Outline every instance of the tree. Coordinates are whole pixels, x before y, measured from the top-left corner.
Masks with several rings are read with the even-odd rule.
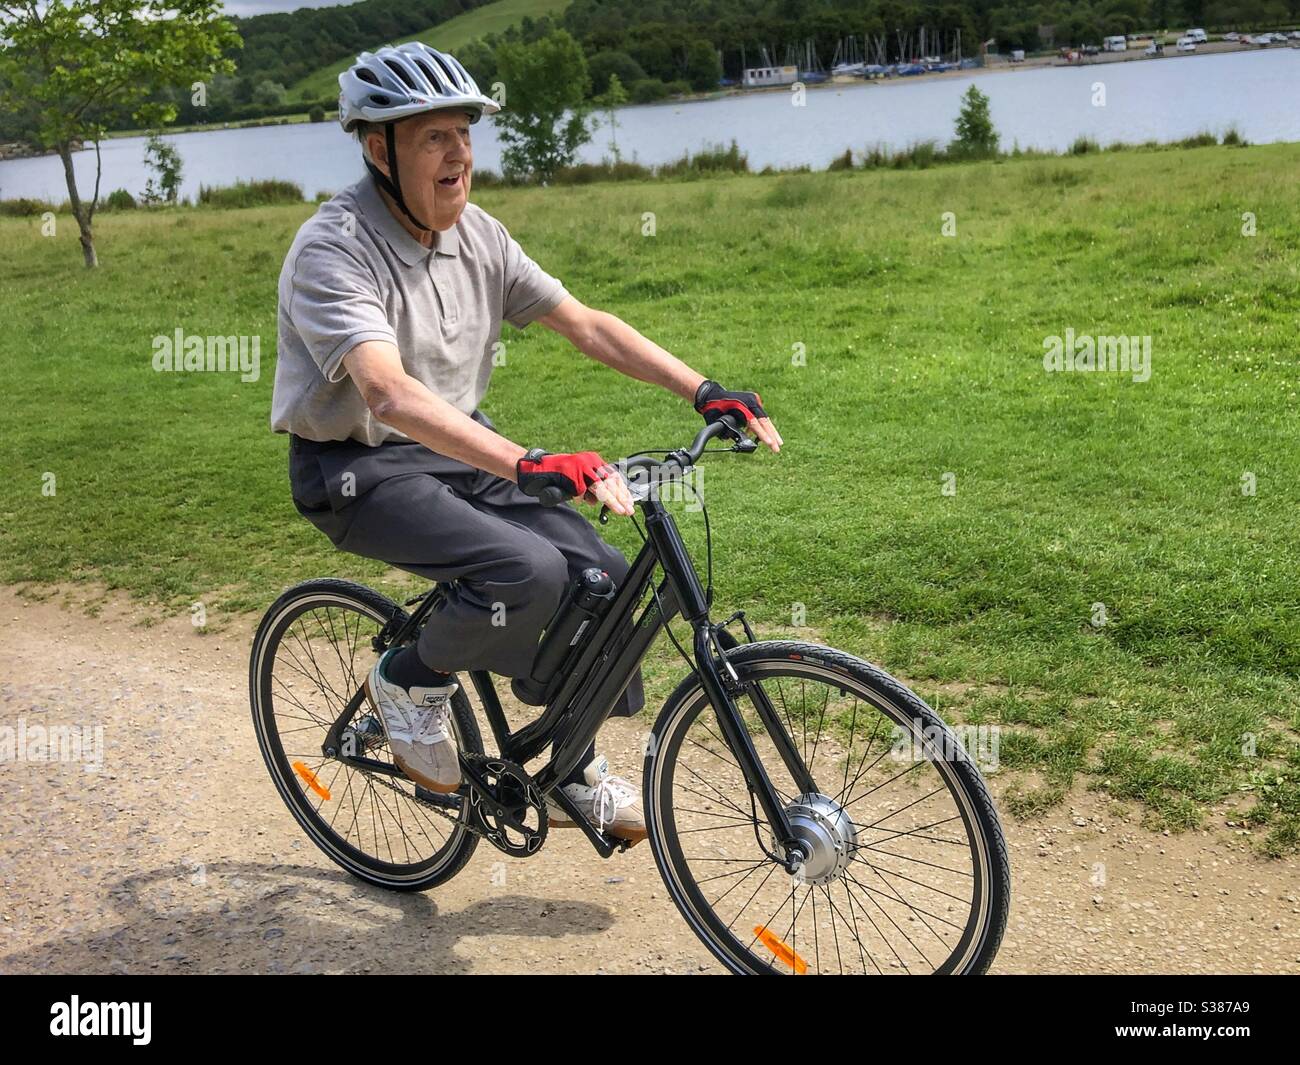
[[[556,170],[573,163],[577,149],[591,139],[586,98],[590,83],[584,56],[576,41],[566,31],[558,31],[531,44],[505,43],[497,49],[498,70],[506,89],[506,107],[494,118],[503,143],[502,165],[505,173],[512,176],[529,175],[542,182],[550,181]]]
[[[993,125],[989,110],[989,97],[978,90],[972,83],[962,98],[962,106],[956,122],[957,137],[949,149],[955,154],[976,158],[984,158],[997,154],[999,137]]]
[[[161,203],[176,204],[181,181],[182,165],[180,154],[173,145],[163,140],[158,132],[154,130],[147,138],[144,155],[146,166],[158,176],[157,185],[152,177],[147,179],[145,189],[141,197],[142,202],[152,205]]]
[[[722,77],[722,66],[717,51],[709,41],[701,39],[692,40],[688,47],[686,57],[686,77],[692,89],[699,91],[707,91],[716,89]]]
[[[221,0],[0,0],[0,108],[30,108],[34,115],[34,133],[39,143],[56,151],[62,161],[71,207],[77,222],[86,267],[98,266],[92,225],[99,198],[100,168],[99,143],[110,123],[127,115],[144,126],[159,126],[175,118],[176,105],[158,101],[167,87],[185,87],[233,70],[233,64],[221,54],[241,41],[232,24],[221,15]],[[89,201],[83,201],[77,188],[72,156],[76,142],[94,142],[96,154],[95,187]]]
[[[623,85],[627,86],[646,77],[646,73],[638,63],[623,51],[607,50],[595,53],[588,61],[588,68],[592,84],[592,91],[597,95],[606,93],[611,75],[617,74]]]
[[[273,107],[283,105],[287,99],[287,90],[282,84],[268,80],[264,80],[258,84],[253,93],[253,102],[267,107]]]
[[[611,135],[611,147],[615,164],[619,163],[621,159],[616,137],[617,131],[616,109],[626,104],[629,98],[620,78],[617,73],[610,73],[607,90],[601,96],[596,98],[596,102],[607,112],[607,120]]]

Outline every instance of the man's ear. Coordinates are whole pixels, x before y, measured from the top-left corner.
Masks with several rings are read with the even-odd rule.
[[[365,144],[367,156],[370,160],[385,176],[390,177],[387,156],[387,145],[385,131],[371,131],[367,136]]]

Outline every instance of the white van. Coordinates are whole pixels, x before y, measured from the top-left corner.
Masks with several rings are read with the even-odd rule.
[[[1103,43],[1104,50],[1108,52],[1118,52],[1127,50],[1127,41],[1125,35],[1119,35],[1105,37]]]
[[[1193,28],[1186,31],[1184,37],[1190,39],[1197,44],[1209,42],[1205,29]]]

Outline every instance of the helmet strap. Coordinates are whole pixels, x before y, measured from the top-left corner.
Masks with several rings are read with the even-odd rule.
[[[396,149],[394,122],[389,122],[384,124],[389,175],[385,175],[371,160],[368,152],[363,152],[363,160],[366,167],[379,186],[390,195],[400,209],[412,223],[422,231],[431,232],[431,228],[415,217],[407,205],[401,191]]]

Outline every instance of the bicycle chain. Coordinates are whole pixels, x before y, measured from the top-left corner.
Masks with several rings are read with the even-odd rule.
[[[502,849],[491,831],[475,824],[476,817],[472,815],[466,819],[462,819],[461,814],[453,815],[442,806],[423,798],[418,794],[418,785],[408,779],[417,789],[416,793],[409,793],[391,780],[388,775],[361,769],[368,781],[381,784],[408,800],[412,800],[451,822],[458,828],[462,828],[489,842],[495,847]],[[462,797],[462,804],[466,801],[468,797]],[[464,814],[463,804],[460,812]]]

